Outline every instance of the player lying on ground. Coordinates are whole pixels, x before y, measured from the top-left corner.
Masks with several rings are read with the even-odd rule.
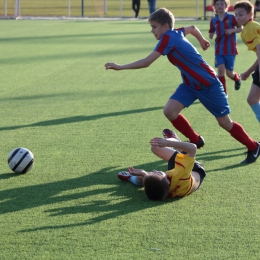
[[[168,170],[166,173],[161,171],[155,170],[148,172],[142,169],[136,169],[132,167],[128,167],[128,172],[118,172],[118,178],[124,181],[129,181],[138,186],[144,186],[145,192],[148,199],[153,200],[163,200],[167,197],[171,198],[176,197],[183,197],[192,193],[199,188],[206,174],[203,165],[196,161],[195,160],[196,152],[197,148],[196,145],[188,142],[182,142],[173,131],[166,129],[162,133],[167,139],[157,137],[150,140],[151,148],[152,152],[160,158],[168,162]],[[187,154],[181,153],[175,150],[183,151]]]

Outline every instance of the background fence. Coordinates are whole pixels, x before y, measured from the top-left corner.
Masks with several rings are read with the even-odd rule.
[[[132,4],[132,0],[0,0],[0,16],[8,18],[9,17],[25,16],[40,17],[112,17],[133,17]],[[157,0],[156,8],[164,7],[168,8],[174,13],[175,17],[184,17],[197,18],[204,17],[204,5],[210,5],[212,0]],[[149,13],[147,0],[141,0],[141,6],[139,14],[139,17],[148,17]],[[237,2],[230,0],[231,4]]]

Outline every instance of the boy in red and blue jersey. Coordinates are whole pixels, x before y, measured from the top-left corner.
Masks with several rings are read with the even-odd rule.
[[[229,116],[230,110],[228,101],[222,85],[217,76],[213,68],[211,68],[198,52],[196,48],[190,43],[186,37],[187,34],[192,34],[199,42],[204,51],[211,45],[203,36],[196,26],[190,26],[182,28],[178,30],[173,29],[175,20],[173,14],[165,8],[161,8],[150,15],[149,22],[155,37],[159,42],[155,48],[147,57],[128,64],[121,65],[111,62],[104,64],[107,70],[111,69],[116,70],[135,69],[146,68],[162,55],[167,55],[170,62],[180,70],[183,81],[172,95],[168,101],[164,108],[164,113],[167,118],[178,131],[188,138],[190,142],[195,144],[199,148],[204,146],[204,140],[199,134],[194,131],[189,122],[181,113],[182,109],[191,105],[194,101],[198,99],[216,119],[219,125],[228,132],[234,138],[243,145],[247,146],[247,158],[241,162],[248,164],[256,161],[260,153],[260,144],[251,138],[240,124],[231,120]]]
[[[236,20],[235,16],[226,12],[230,4],[229,0],[213,0],[212,5],[215,11],[216,15],[210,22],[209,37],[211,40],[216,33],[215,46],[215,67],[217,68],[218,74],[219,79],[223,85],[225,93],[227,94],[226,82],[225,75],[225,71],[227,76],[235,82],[235,88],[237,91],[240,87],[241,81],[238,73],[234,72],[234,67],[236,55],[238,54],[236,33],[243,31],[240,26]]]

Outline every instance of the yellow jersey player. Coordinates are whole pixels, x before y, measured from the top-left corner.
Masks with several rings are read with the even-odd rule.
[[[253,81],[251,87],[249,94],[247,98],[247,101],[254,113],[259,123],[260,121],[260,79],[259,75],[260,61],[260,24],[254,21],[253,22],[254,8],[253,4],[246,0],[237,2],[234,6],[235,15],[238,22],[243,28],[241,33],[241,37],[243,41],[246,45],[248,49],[255,52],[257,56],[257,58],[253,65],[248,68],[244,73],[241,73],[241,80],[245,80],[252,74]]]
[[[163,171],[153,170],[152,172],[148,172],[142,169],[136,169],[132,167],[128,167],[128,172],[118,172],[118,178],[124,181],[128,181],[138,186],[144,186],[144,188],[147,198],[151,200],[163,200],[167,198],[184,197],[192,193],[198,189],[203,181],[206,174],[203,165],[196,161],[195,158],[197,148],[196,145],[188,142],[182,142],[173,131],[164,128],[163,132],[164,138],[157,137],[150,140],[151,148],[152,152],[160,158],[168,162],[168,171],[164,172]],[[178,152],[177,150],[181,151],[183,152]]]

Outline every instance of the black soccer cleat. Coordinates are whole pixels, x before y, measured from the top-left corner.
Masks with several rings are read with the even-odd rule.
[[[256,149],[252,151],[247,151],[247,153],[246,151],[247,155],[246,159],[241,162],[241,163],[246,164],[250,164],[255,162],[259,156],[260,154],[260,142],[256,143],[258,144],[257,149]]]
[[[235,86],[234,84],[235,90],[239,90],[241,85],[241,80],[240,77],[238,81],[235,81]],[[240,75],[239,74],[239,76],[240,76]]]
[[[197,148],[198,149],[202,148],[205,144],[205,141],[203,137],[201,136],[199,136],[200,140],[199,138],[199,142],[196,143],[192,142],[190,142],[196,144]]]

